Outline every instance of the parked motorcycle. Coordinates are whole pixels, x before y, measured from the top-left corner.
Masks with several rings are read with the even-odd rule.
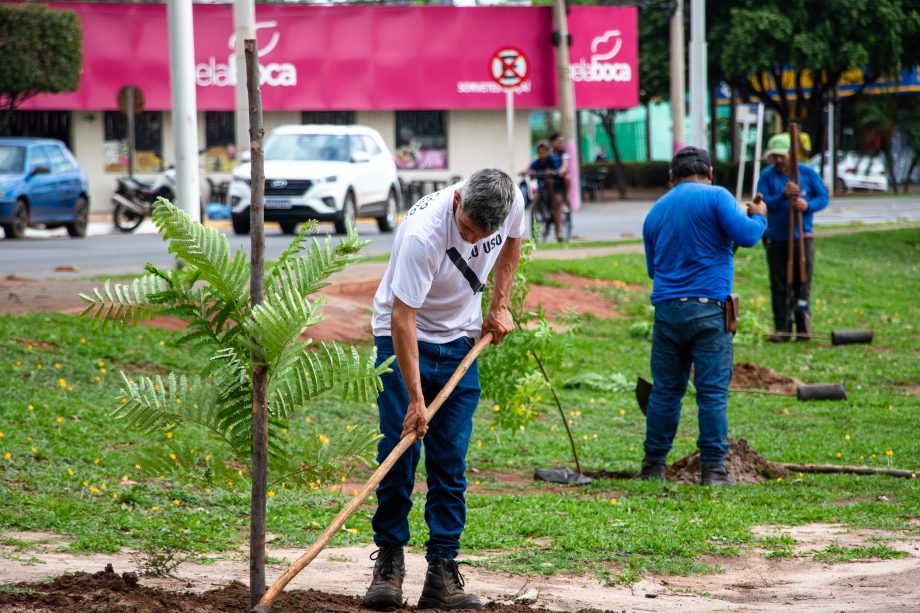
[[[175,168],[169,168],[151,182],[145,182],[130,176],[118,177],[116,190],[111,199],[114,205],[113,220],[116,228],[122,232],[129,233],[134,231],[146,217],[150,216],[156,199],[162,197],[170,201],[174,201],[176,192],[176,185]]]

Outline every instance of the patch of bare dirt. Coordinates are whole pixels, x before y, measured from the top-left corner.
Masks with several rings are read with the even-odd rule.
[[[786,476],[789,472],[781,466],[771,463],[750,447],[746,439],[729,439],[729,449],[725,458],[725,468],[736,478],[739,483],[749,484]],[[678,460],[666,469],[669,480],[684,483],[699,483],[700,479],[701,464],[699,451]]]
[[[801,383],[797,380],[780,374],[767,367],[758,364],[743,362],[735,362],[733,370],[731,389],[763,389],[792,395],[796,395],[796,387]]]
[[[920,534],[845,530],[842,526],[812,524],[801,526],[771,526],[754,529],[759,536],[788,534],[796,540],[796,557],[789,559],[766,559],[760,550],[741,556],[720,556],[704,561],[720,566],[724,572],[710,575],[650,575],[634,586],[604,586],[596,577],[584,575],[520,576],[465,566],[466,589],[482,595],[488,610],[504,613],[547,611],[771,611],[875,611],[897,612],[916,611],[916,585],[920,584]],[[20,594],[0,593],[0,611],[134,612],[185,611],[204,612],[247,611],[248,562],[243,554],[209,564],[182,564],[172,578],[142,577],[135,587],[129,573],[136,568],[128,553],[84,555],[45,551],[35,552],[39,564],[8,560],[0,568],[0,583],[20,585]],[[272,611],[315,611],[364,612],[359,600],[371,578],[373,546],[326,549],[292,583]],[[817,563],[807,553],[836,543],[846,547],[870,544],[869,538],[893,538],[885,544],[908,554],[904,558],[836,564]],[[415,604],[421,592],[426,563],[421,552],[409,549],[406,556],[407,573],[403,592],[408,603]],[[268,582],[274,581],[303,550],[271,549],[271,559],[285,561],[267,568]],[[48,584],[46,577],[101,568],[114,563],[113,571],[61,578]],[[516,598],[527,593],[537,596],[531,607],[515,603]],[[533,546],[552,547],[548,538],[534,538]]]
[[[641,285],[629,284],[619,280],[606,280],[583,277],[569,273],[564,272],[546,275],[548,279],[562,284],[572,288],[581,289],[610,288],[645,292],[649,290]]]
[[[906,385],[894,386],[899,391],[919,397],[920,397],[920,384],[914,384],[910,385]]]
[[[566,312],[579,315],[590,314],[597,317],[608,318],[618,316],[614,310],[615,303],[598,293],[587,290],[546,286],[533,284],[528,293],[525,304],[527,309],[534,310],[541,308],[548,314],[551,319]]]
[[[26,347],[32,347],[42,349],[51,349],[56,348],[54,344],[43,341],[25,338],[14,338],[9,340],[10,343]]]

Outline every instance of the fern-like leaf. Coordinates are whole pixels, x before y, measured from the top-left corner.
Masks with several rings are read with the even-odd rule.
[[[245,252],[241,248],[231,257],[229,243],[225,235],[215,228],[205,226],[192,220],[189,216],[163,198],[157,198],[152,215],[152,219],[164,238],[169,243],[168,250],[195,268],[200,280],[208,282],[224,303],[233,305],[239,322],[247,309],[249,268]]]
[[[330,275],[343,269],[349,263],[355,261],[358,252],[370,241],[361,241],[356,231],[349,224],[347,236],[333,248],[331,237],[327,236],[322,245],[314,238],[305,257],[294,257],[282,258],[267,277],[265,285],[268,291],[277,290],[281,287],[288,289],[302,297],[310,296],[329,283],[325,281]]]
[[[321,394],[333,390],[341,390],[343,398],[350,398],[361,401],[368,401],[376,397],[382,388],[381,375],[389,372],[392,358],[375,367],[376,349],[363,356],[351,346],[345,349],[334,343],[321,343],[315,351],[303,351],[297,360],[288,371],[278,374],[270,381],[269,400],[275,411],[280,411],[279,416],[287,416]]]
[[[107,279],[102,289],[94,288],[92,296],[83,293],[79,295],[88,305],[80,315],[82,317],[91,317],[93,325],[105,328],[107,324],[125,325],[143,320],[151,320],[164,309],[154,298],[169,287],[163,279],[155,275],[148,274],[138,278],[127,284],[112,284]]]

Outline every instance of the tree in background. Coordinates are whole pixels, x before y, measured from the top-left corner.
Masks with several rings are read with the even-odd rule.
[[[24,5],[0,5],[0,131],[5,128],[12,112],[27,99],[39,93],[61,93],[75,91],[79,85],[83,62],[82,43],[82,31],[78,17],[71,11],[57,10],[38,5],[28,4]]]
[[[759,98],[767,107],[778,111],[784,126],[792,116],[801,118],[806,132],[811,135],[814,150],[823,152],[825,144],[822,116],[823,106],[835,97],[836,87],[847,82],[853,70],[862,70],[862,88],[894,73],[903,65],[915,65],[920,59],[920,45],[914,44],[920,35],[920,11],[908,0],[854,0],[846,2],[813,2],[806,0],[737,0],[720,4],[720,10],[728,9],[729,19],[709,21],[707,36],[711,52],[718,55],[722,78],[738,91],[743,99]]]

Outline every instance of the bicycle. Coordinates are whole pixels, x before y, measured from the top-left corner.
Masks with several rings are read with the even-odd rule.
[[[530,206],[531,212],[531,237],[538,242],[548,242],[555,233],[555,226],[550,203],[544,182],[539,179],[555,174],[542,171],[532,171],[526,175],[538,179],[536,188],[534,188]],[[567,201],[563,199],[563,205],[561,224],[562,242],[570,242],[572,235],[572,213]]]

